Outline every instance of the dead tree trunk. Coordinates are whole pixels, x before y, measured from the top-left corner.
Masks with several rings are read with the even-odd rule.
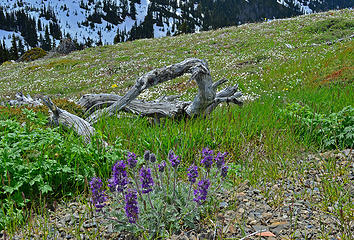
[[[241,96],[241,92],[236,92],[238,87],[237,85],[225,89],[219,93],[216,93],[216,88],[227,80],[222,80],[213,84],[211,75],[206,62],[199,59],[191,58],[179,63],[162,68],[153,70],[137,79],[135,85],[122,97],[111,95],[90,95],[90,97],[84,96],[78,103],[89,109],[96,109],[106,105],[107,107],[93,112],[86,120],[91,123],[95,123],[100,118],[104,116],[111,116],[122,110],[148,116],[156,114],[168,117],[180,115],[185,115],[190,117],[205,114],[208,107],[210,113],[220,102],[232,102],[240,105],[243,103],[236,99]],[[133,101],[143,90],[186,74],[191,73],[191,80],[197,81],[198,89],[198,93],[192,102],[186,102],[162,100],[158,102],[151,102]]]
[[[190,117],[209,114],[222,102],[232,103],[242,105],[243,103],[238,99],[243,95],[238,91],[238,85],[227,87],[220,92],[216,92],[217,88],[228,80],[223,79],[213,83],[212,78],[207,63],[201,59],[191,58],[179,63],[153,70],[137,79],[135,84],[124,96],[120,96],[113,94],[92,94],[84,95],[77,103],[85,108],[87,113],[90,114],[85,120],[55,106],[51,100],[47,97],[41,98],[45,105],[50,109],[54,123],[71,128],[81,136],[83,136],[85,141],[89,142],[91,138],[95,133],[95,129],[91,126],[99,119],[103,117],[115,115],[120,111],[128,112],[142,116],[159,117],[179,117],[183,116]],[[198,92],[194,100],[189,102],[177,100],[176,96],[163,97],[156,101],[146,101],[136,100],[136,97],[144,90],[156,85],[174,79],[187,73],[191,74],[191,80],[196,81],[198,88]]]

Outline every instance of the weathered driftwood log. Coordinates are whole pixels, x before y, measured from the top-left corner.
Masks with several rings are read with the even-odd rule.
[[[153,70],[137,79],[135,84],[124,96],[120,96],[113,94],[92,94],[84,95],[77,103],[85,108],[87,113],[90,114],[86,120],[57,107],[48,97],[41,97],[42,102],[50,109],[52,121],[57,125],[62,125],[75,131],[78,135],[83,136],[85,141],[90,143],[91,137],[95,134],[95,130],[91,125],[102,117],[115,115],[120,111],[128,112],[142,116],[146,116],[158,118],[163,117],[179,117],[183,116],[190,117],[209,114],[222,102],[232,103],[242,105],[242,101],[238,99],[243,95],[238,91],[238,84],[228,87],[217,93],[217,88],[228,80],[223,79],[213,83],[207,63],[202,60],[193,58],[187,59],[182,62],[165,67]],[[198,88],[198,92],[193,101],[178,101],[178,96],[163,96],[157,101],[146,101],[136,100],[136,97],[143,91],[148,88],[186,74],[191,73],[191,80],[196,81]],[[20,102],[31,102],[41,104],[40,100],[34,100],[29,97],[26,98],[21,94],[17,97]]]
[[[191,117],[204,114],[210,112],[221,102],[232,102],[240,105],[243,103],[236,99],[241,96],[241,92],[237,92],[237,85],[225,89],[217,94],[216,89],[218,86],[226,82],[226,80],[221,80],[217,82],[213,83],[207,63],[201,59],[192,58],[187,59],[182,62],[165,67],[153,70],[137,79],[135,84],[123,97],[102,95],[92,95],[86,99],[92,101],[92,103],[87,103],[82,98],[79,102],[90,111],[98,109],[87,118],[87,122],[94,123],[100,118],[104,116],[111,116],[122,110],[148,116],[153,115],[168,116],[168,117],[181,115],[185,115]],[[171,102],[167,101],[151,102],[133,101],[143,90],[186,74],[191,73],[191,80],[197,81],[198,89],[198,93],[192,102],[183,102],[177,101]],[[105,108],[101,107],[109,106]]]

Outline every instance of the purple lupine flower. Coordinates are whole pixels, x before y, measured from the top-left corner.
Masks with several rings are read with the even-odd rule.
[[[150,168],[146,168],[142,167],[140,171],[140,179],[142,183],[142,193],[150,193],[148,192],[152,191],[152,188],[154,184],[153,178],[152,180],[151,170]]]
[[[196,181],[197,176],[198,178],[198,167],[194,165],[193,165],[189,167],[188,170],[188,181],[192,184],[194,184]]]
[[[129,168],[133,169],[135,168],[137,164],[137,160],[136,155],[132,152],[128,152],[127,160]]]
[[[149,158],[150,162],[154,163],[155,161],[156,163],[156,155],[153,153],[150,154],[150,160]]]
[[[204,168],[210,169],[211,165],[212,167],[213,161],[213,155],[214,151],[212,150],[207,149],[209,148],[204,148],[202,151],[202,158],[201,163],[206,167]]]
[[[198,182],[198,187],[194,191],[195,198],[193,200],[199,204],[201,204],[202,201],[206,200],[207,195],[209,186],[210,186],[210,182],[209,179],[203,179]]]
[[[160,172],[164,172],[166,166],[166,162],[164,161],[163,161],[158,165],[159,171]]]
[[[228,166],[224,165],[221,169],[221,177],[224,178],[227,176],[228,170]]]
[[[132,189],[129,189],[125,197],[125,203],[126,201],[125,210],[129,223],[136,223],[138,219],[139,211],[137,199],[137,194],[136,190]]]
[[[109,184],[108,185],[111,191],[112,192],[116,191],[119,192],[123,192],[127,185],[128,181],[128,179],[126,169],[126,164],[123,162],[125,161],[117,161],[112,168],[112,178],[108,180],[109,182]]]
[[[102,180],[99,178],[95,178],[94,176],[90,182],[90,186],[92,193],[92,197],[91,202],[95,205],[96,209],[97,212],[101,211],[102,208],[106,205],[105,203],[107,200],[107,198],[104,190],[101,190],[102,186]]]
[[[172,151],[174,150],[170,150],[168,156],[169,159],[173,168],[177,168],[180,163],[179,156],[175,155],[176,154]]]
[[[146,150],[144,153],[144,159],[147,163],[149,161],[150,157],[150,151]]]
[[[215,162],[218,169],[220,169],[225,163],[225,158],[228,154],[228,152],[223,152],[225,153],[218,152],[217,156],[215,158]]]

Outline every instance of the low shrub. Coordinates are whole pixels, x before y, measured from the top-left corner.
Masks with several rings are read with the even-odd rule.
[[[21,56],[18,61],[23,61],[27,62],[36,60],[42,58],[47,55],[47,52],[41,48],[35,47],[25,52],[24,55]]]

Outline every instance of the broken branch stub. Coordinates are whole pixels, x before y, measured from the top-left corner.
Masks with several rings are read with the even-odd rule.
[[[85,142],[87,143],[91,142],[91,139],[96,133],[95,129],[92,127],[90,123],[79,117],[64,110],[59,108],[52,102],[50,98],[46,96],[42,96],[41,99],[43,102],[49,109],[51,113],[51,119],[55,125],[62,126],[69,129],[73,129],[78,135],[82,136]],[[106,146],[109,145],[105,142],[102,143]]]

